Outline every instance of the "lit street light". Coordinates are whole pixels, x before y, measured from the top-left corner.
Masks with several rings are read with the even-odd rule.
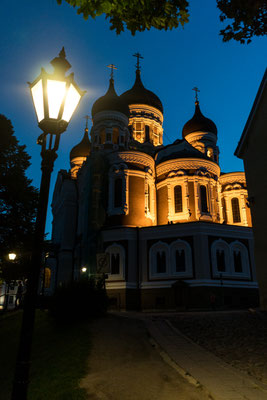
[[[8,257],[10,261],[14,261],[16,258],[16,254],[14,253],[10,253],[9,252]]]
[[[33,247],[30,270],[24,304],[24,308],[20,339],[12,395],[12,400],[26,400],[29,380],[30,358],[32,343],[34,325],[36,301],[42,257],[43,244],[51,175],[55,160],[57,156],[56,152],[58,148],[60,136],[67,128],[69,122],[76,108],[85,92],[80,90],[74,80],[74,75],[72,72],[69,76],[65,76],[66,72],[71,66],[65,57],[65,52],[63,47],[59,55],[50,62],[54,68],[53,74],[48,74],[42,67],[40,75],[33,82],[29,84],[36,113],[39,127],[43,132],[39,137],[37,143],[42,146],[41,151],[42,162],[41,167],[42,173]]]

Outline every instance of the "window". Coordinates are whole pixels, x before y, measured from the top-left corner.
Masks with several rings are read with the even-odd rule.
[[[201,208],[201,210],[203,213],[207,213],[208,212],[207,197],[207,193],[206,186],[202,185],[200,187]]]
[[[225,254],[223,249],[218,249],[216,250],[216,254],[217,268],[218,272],[225,272]]]
[[[241,222],[240,211],[239,206],[239,202],[238,198],[232,198],[231,202],[232,206],[232,210],[233,220],[234,223],[237,223]]]
[[[148,212],[151,212],[151,192],[150,185],[148,185],[148,195],[147,199],[148,203],[147,204],[147,208]]]
[[[50,288],[51,280],[51,269],[47,267],[45,269],[44,284],[44,288],[48,288],[46,289]]]
[[[110,272],[108,275],[108,279],[112,281],[113,280],[124,279],[125,259],[125,252],[124,247],[117,243],[113,243],[113,244],[106,248],[105,253],[109,254],[110,266]]]
[[[185,259],[185,250],[183,249],[177,249],[175,253],[176,268],[176,272],[185,272],[186,268]]]
[[[226,205],[225,198],[222,198],[222,205],[223,219],[226,224],[227,222],[227,218]]]
[[[114,206],[115,208],[120,207],[122,207],[122,179],[120,178],[116,178],[114,182]]]
[[[234,258],[234,269],[236,273],[241,273],[243,272],[242,263],[242,259],[241,252],[238,250],[234,250],[233,254]]]
[[[213,159],[213,149],[212,148],[208,148],[207,151],[207,155],[208,157]]]
[[[100,134],[100,144],[104,144],[105,142],[105,129],[103,129],[105,128],[101,129]]]
[[[109,142],[111,141],[111,133],[107,133],[106,136],[106,141]]]
[[[114,129],[113,127],[113,144],[118,144],[119,142],[119,129],[115,127]]]
[[[150,140],[150,135],[149,134],[150,130],[148,125],[145,125],[145,141],[149,142]]]
[[[110,272],[112,275],[116,274],[116,275],[120,273],[120,254],[118,253],[114,254],[111,254],[111,258],[110,262],[111,262],[110,268]]]
[[[183,211],[182,200],[182,189],[180,185],[174,187],[174,203],[175,213],[178,213]]]
[[[166,273],[166,255],[165,251],[159,251],[161,252],[157,252],[157,266],[156,271],[159,275],[161,273]]]

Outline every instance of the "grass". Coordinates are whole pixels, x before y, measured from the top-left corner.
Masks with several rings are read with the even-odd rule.
[[[87,367],[87,361],[90,351],[90,322],[71,322],[63,324],[56,323],[54,319],[46,312],[42,311],[37,311],[32,356],[32,361],[30,383],[28,400],[83,400],[87,398],[86,393],[84,389],[79,388],[79,380],[86,375]],[[10,400],[11,390],[20,328],[22,312],[6,315],[0,317],[0,333],[1,353],[0,374],[1,400]]]

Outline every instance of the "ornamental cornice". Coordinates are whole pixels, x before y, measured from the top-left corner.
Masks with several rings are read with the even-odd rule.
[[[110,120],[124,122],[122,123],[128,125],[128,117],[124,114],[120,112],[116,111],[110,111],[106,110],[108,111],[103,111],[96,113],[93,119],[95,125],[104,121],[105,120]]]
[[[228,173],[224,174],[219,177],[219,181],[221,185],[229,184],[234,183],[246,183],[246,180],[245,173],[240,171],[241,172],[236,172]]]
[[[119,152],[113,153],[109,155],[109,159],[111,163],[117,163],[120,161],[122,161],[126,163],[131,163],[140,165],[144,167],[147,167],[154,171],[154,159],[150,156],[144,153],[135,151],[125,151],[123,152]]]
[[[168,173],[172,171],[183,170],[196,170],[205,168],[207,171],[217,176],[221,175],[220,174],[220,167],[215,163],[211,161],[203,159],[187,158],[182,158],[184,159],[179,159],[169,160],[164,162],[160,164],[156,167],[157,176]]]

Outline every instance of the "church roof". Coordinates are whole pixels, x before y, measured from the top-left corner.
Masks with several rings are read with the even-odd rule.
[[[165,161],[171,160],[173,159],[190,158],[205,159],[210,161],[210,158],[208,157],[200,151],[196,149],[187,142],[186,140],[182,139],[183,140],[177,139],[174,143],[167,146],[162,149],[159,150],[156,156],[156,164],[159,164]]]
[[[108,90],[105,95],[96,100],[92,108],[92,116],[93,118],[96,113],[103,111],[117,111],[122,113],[129,117],[129,108],[126,102],[118,96],[115,90],[114,86],[114,82],[113,78],[111,78]]]
[[[73,148],[70,153],[70,160],[71,160],[77,157],[86,157],[90,154],[91,148],[91,144],[88,135],[88,130],[86,127],[83,138],[81,142],[75,146]]]
[[[123,100],[129,105],[134,104],[143,104],[147,105],[152,106],[159,110],[163,113],[163,107],[161,102],[157,95],[155,94],[151,91],[145,88],[141,80],[141,74],[140,69],[136,69],[136,79],[134,84],[132,88],[124,93],[119,97]]]
[[[201,132],[209,132],[213,133],[217,136],[217,128],[214,122],[211,120],[205,117],[201,112],[198,101],[196,101],[195,104],[195,111],[194,115],[184,126],[182,132],[183,138],[184,138],[191,133],[200,131]]]

